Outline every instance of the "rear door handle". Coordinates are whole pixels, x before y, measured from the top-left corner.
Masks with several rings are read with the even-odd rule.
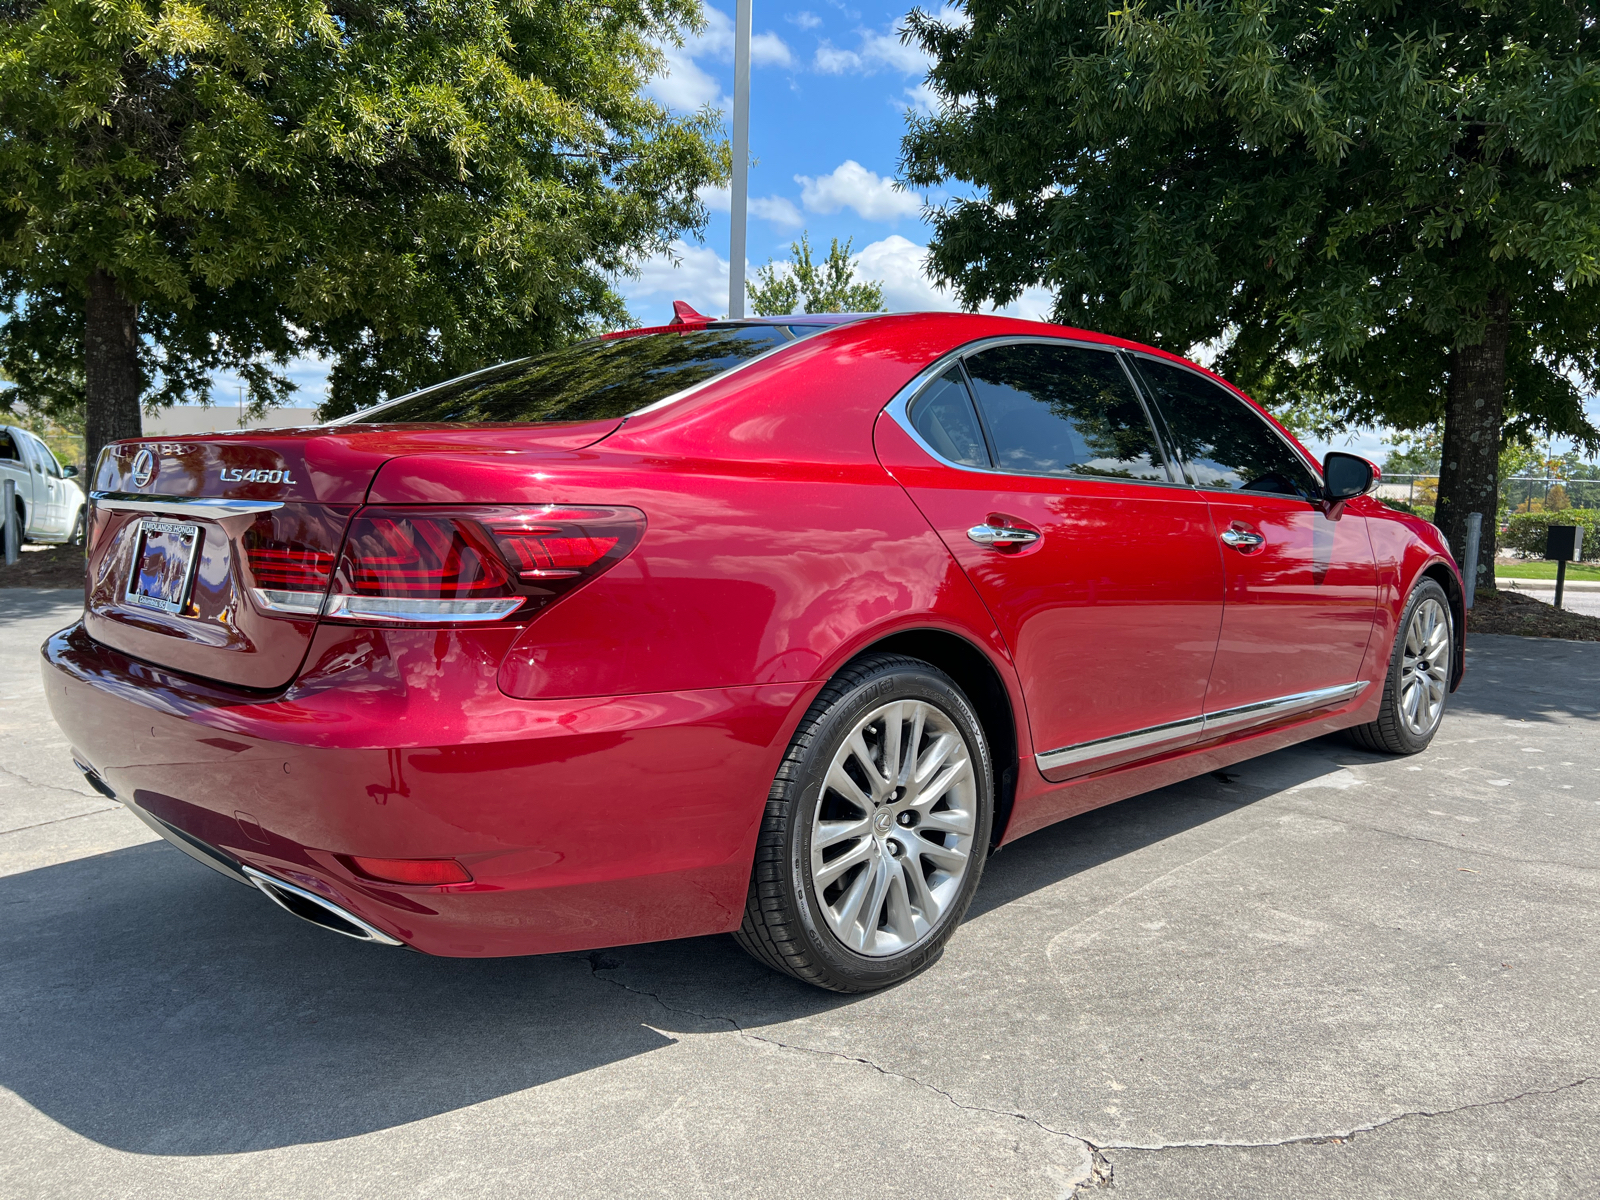
[[[968,539],[980,545],[1003,548],[1034,543],[1042,538],[1038,531],[983,524],[972,527],[967,532]]]
[[[1222,541],[1229,546],[1241,550],[1253,549],[1264,544],[1266,540],[1264,536],[1258,533],[1229,528],[1220,535]]]

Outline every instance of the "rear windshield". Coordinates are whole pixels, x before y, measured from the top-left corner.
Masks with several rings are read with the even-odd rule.
[[[350,422],[530,423],[618,419],[752,359],[791,340],[776,326],[713,326],[679,334],[668,333],[583,342],[553,352],[507,363],[443,384],[354,416]]]

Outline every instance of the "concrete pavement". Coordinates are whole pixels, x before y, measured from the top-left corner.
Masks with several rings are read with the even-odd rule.
[[[301,923],[174,851],[81,783],[41,702],[36,645],[75,613],[71,593],[0,593],[0,1197],[865,1197],[1334,1197],[1591,1196],[1600,1177],[1600,687],[1600,645],[1483,637],[1470,649],[1471,673],[1429,753],[1391,760],[1324,739],[1116,805],[1023,839],[992,860],[973,911],[940,964],[904,986],[861,999],[826,995],[765,971],[722,937],[524,960],[440,960],[358,944]]]

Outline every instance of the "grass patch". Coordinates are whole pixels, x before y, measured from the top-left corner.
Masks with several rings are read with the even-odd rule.
[[[1553,561],[1534,560],[1507,563],[1496,561],[1495,572],[1497,578],[1555,580],[1558,563]],[[1569,581],[1576,580],[1600,582],[1600,564],[1569,563],[1566,576]]]

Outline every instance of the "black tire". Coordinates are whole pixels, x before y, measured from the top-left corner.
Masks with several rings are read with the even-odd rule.
[[[73,527],[68,539],[68,544],[82,547],[85,540],[86,526],[85,511],[81,507],[76,516]]]
[[[948,676],[924,661],[897,655],[873,654],[853,662],[822,690],[800,723],[770,791],[756,850],[743,925],[733,937],[758,961],[817,987],[856,994],[899,983],[936,961],[969,906],[987,855],[993,815],[993,771],[981,725],[968,699]],[[820,907],[823,895],[857,877],[855,867],[819,892],[812,880],[812,832],[819,804],[839,805],[842,793],[823,785],[836,756],[859,723],[895,700],[919,701],[941,713],[964,743],[972,777],[961,777],[972,807],[958,814],[972,825],[964,871],[926,931],[896,953],[861,954],[836,935]],[[928,843],[915,852],[901,848],[915,830],[886,821],[887,826],[855,840],[866,853],[878,845],[908,873],[913,864],[921,868]],[[904,898],[913,880],[936,880],[937,867],[903,879],[899,895]],[[954,835],[923,831],[939,851],[958,842]],[[903,794],[916,789],[897,789],[883,800],[884,819]],[[946,800],[925,800],[933,816],[947,816]],[[880,929],[878,910],[860,928]],[[856,804],[870,824],[878,813]],[[896,813],[902,822],[919,819],[913,814]],[[883,908],[885,923],[894,910]],[[876,932],[861,935],[876,940]]]
[[[1439,703],[1439,709],[1430,726],[1422,731],[1415,729],[1405,716],[1403,692],[1407,635],[1419,610],[1430,601],[1443,610],[1446,635],[1443,650],[1425,656],[1425,661],[1436,669],[1442,667],[1446,681],[1451,679],[1454,668],[1457,633],[1454,614],[1444,590],[1434,579],[1424,578],[1414,588],[1401,615],[1391,653],[1379,716],[1374,722],[1349,729],[1349,737],[1360,747],[1382,753],[1409,755],[1421,752],[1430,744],[1442,721],[1448,698],[1448,683]]]

